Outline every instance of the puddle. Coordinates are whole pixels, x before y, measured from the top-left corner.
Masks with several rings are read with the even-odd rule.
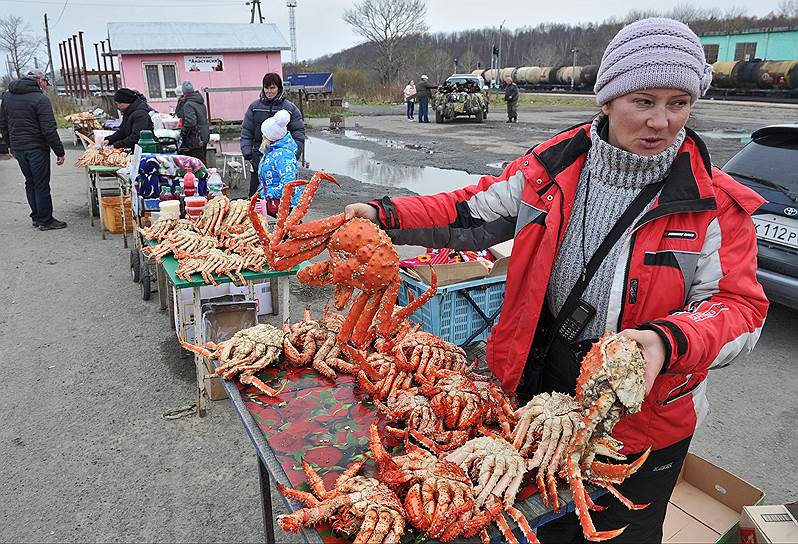
[[[482,175],[470,174],[462,171],[423,166],[403,166],[374,160],[374,152],[352,148],[331,142],[315,135],[306,139],[305,158],[312,170],[323,170],[348,176],[360,181],[380,185],[406,188],[422,195],[426,195],[458,189],[478,182]]]
[[[307,137],[305,145],[305,159],[311,170],[322,170],[351,177],[360,181],[385,186],[406,188],[422,195],[426,195],[450,191],[477,183],[481,176],[456,170],[425,166],[403,166],[374,160],[374,152],[353,148],[338,144],[315,135]],[[374,141],[390,147],[406,149],[413,145],[397,141],[372,138],[355,131],[346,130],[346,138]],[[222,140],[218,145],[224,153],[240,153],[239,140]]]
[[[413,143],[407,143],[400,140],[396,140],[381,138],[367,136],[358,131],[349,129],[344,129],[343,132],[344,137],[348,139],[372,142],[382,146],[394,149],[410,149],[420,151],[429,154],[434,154],[433,150],[427,147]],[[323,129],[322,132],[331,133],[333,132],[327,129]]]
[[[750,141],[750,133],[734,132],[715,130],[711,130],[709,131],[697,131],[697,133],[701,138],[719,140],[734,140],[743,143]]]

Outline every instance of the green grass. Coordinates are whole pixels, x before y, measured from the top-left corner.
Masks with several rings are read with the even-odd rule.
[[[544,107],[585,108],[596,108],[595,99],[591,96],[569,95],[571,96],[559,96],[543,94],[521,93],[519,100],[519,106]],[[492,108],[504,108],[503,94],[496,94],[490,93],[490,103]]]

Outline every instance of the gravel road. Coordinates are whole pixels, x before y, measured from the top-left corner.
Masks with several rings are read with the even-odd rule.
[[[75,542],[116,541],[260,541],[261,522],[254,452],[227,401],[213,402],[205,419],[194,417],[168,421],[161,418],[162,412],[192,402],[193,362],[180,353],[170,325],[154,301],[144,302],[128,273],[128,255],[118,235],[102,242],[98,227],[89,227],[83,171],[71,166],[79,153],[69,150],[65,167],[52,167],[55,216],[70,223],[66,230],[42,232],[30,227],[21,174],[14,160],[0,160],[0,272],[5,282],[0,294],[0,352],[6,369],[0,396],[0,456],[5,461],[0,482],[0,541]],[[692,450],[765,490],[770,504],[796,500],[798,456],[795,429],[798,413],[794,310],[773,306],[757,350],[729,368],[711,373],[709,389],[711,415],[694,439]],[[508,161],[559,130],[589,118],[596,108],[522,108],[518,125],[505,125],[502,112],[493,112],[483,126],[464,120],[443,125],[410,123],[404,120],[402,105],[380,108],[355,107],[362,115],[346,118],[347,125],[377,141],[355,140],[318,130],[325,122],[313,119],[310,134],[372,152],[379,161],[412,166],[435,166],[481,174],[499,172],[487,164]],[[798,109],[700,102],[690,124],[704,133],[716,163],[721,164],[741,146],[740,137],[760,125],[798,117]],[[311,218],[338,212],[346,203],[406,191],[364,184],[346,175],[338,175],[342,187],[319,191]],[[318,311],[332,292],[292,284],[292,313],[296,320],[307,303]],[[415,144],[419,149],[388,147],[382,139]]]

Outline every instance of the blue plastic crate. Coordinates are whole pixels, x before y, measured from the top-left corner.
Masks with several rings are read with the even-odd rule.
[[[465,341],[483,326],[485,321],[461,293],[466,292],[486,316],[490,317],[501,308],[504,299],[506,275],[478,279],[439,287],[435,296],[410,317],[413,322],[422,324],[421,330],[434,334],[449,342],[459,345],[464,345]],[[396,303],[403,305],[408,303],[408,289],[417,298],[430,286],[413,278],[402,272],[403,283]],[[470,342],[483,341],[487,339],[490,330],[490,325]]]

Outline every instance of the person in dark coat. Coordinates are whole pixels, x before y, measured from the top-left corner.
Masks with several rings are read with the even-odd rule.
[[[9,146],[9,151],[18,162],[25,179],[26,196],[31,210],[30,215],[33,227],[37,227],[41,230],[50,230],[64,228],[67,224],[54,218],[52,214],[52,202],[50,186],[50,165],[49,151],[53,151],[57,157],[56,164],[60,167],[65,161],[65,152],[64,147],[58,135],[56,121],[50,100],[43,93],[48,84],[46,76],[41,70],[31,70],[25,77],[11,83],[0,104],[0,136]]]
[[[428,81],[428,75],[421,75],[421,81],[416,86],[416,97],[419,101],[418,117],[420,123],[429,123],[428,110],[429,101],[432,96],[432,91],[438,88]]]
[[[513,82],[512,78],[509,77],[504,80],[506,82],[504,100],[507,105],[507,112],[508,118],[506,122],[509,123],[517,122],[517,105],[519,97],[519,87]]]
[[[244,158],[252,163],[252,168],[249,191],[250,196],[254,194],[259,190],[258,167],[262,156],[258,148],[262,140],[261,129],[262,122],[281,110],[287,110],[290,114],[291,119],[287,126],[288,131],[292,136],[297,145],[296,158],[300,159],[303,155],[305,140],[305,129],[304,122],[301,112],[291,101],[287,100],[280,75],[275,73],[266,73],[263,79],[261,93],[259,99],[251,103],[243,118],[240,142],[241,151]]]
[[[116,148],[131,149],[138,142],[141,130],[153,130],[153,124],[150,114],[152,108],[148,105],[144,96],[135,90],[123,88],[115,92],[113,99],[117,107],[122,113],[122,123],[118,130],[104,140],[103,145],[111,145]]]
[[[207,109],[201,94],[195,90],[190,81],[184,81],[181,86],[182,96],[179,105],[178,116],[182,119],[181,140],[179,152],[184,155],[192,156],[206,163],[206,149],[210,134]]]

